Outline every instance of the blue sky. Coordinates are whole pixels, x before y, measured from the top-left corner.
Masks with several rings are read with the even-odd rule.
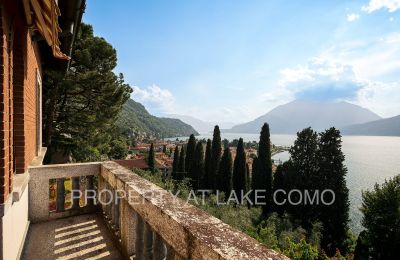
[[[126,81],[135,89],[132,98],[144,104],[150,112],[157,115],[180,114],[193,116],[206,121],[231,122],[243,122],[251,120],[277,106],[298,98],[319,101],[330,101],[345,100],[368,108],[382,116],[387,117],[400,114],[400,0],[324,1],[304,1],[202,0],[180,1],[122,0],[118,1],[88,0],[84,21],[93,25],[96,35],[103,37],[116,48],[118,55],[118,66],[115,70],[124,74]]]

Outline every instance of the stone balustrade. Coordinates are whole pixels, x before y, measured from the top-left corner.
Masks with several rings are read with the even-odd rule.
[[[95,186],[95,179],[100,173],[100,165],[99,161],[94,163],[60,164],[40,166],[30,167],[29,170],[30,179],[29,184],[29,218],[32,223],[47,221],[81,214],[94,212],[98,210],[94,200],[88,199],[87,205],[80,206],[79,199],[76,199],[71,202],[71,207],[67,209],[65,207],[66,192],[64,184],[67,178],[71,178],[72,185],[71,186],[72,190],[81,190],[80,184],[82,178],[85,178],[86,189],[94,190]],[[56,206],[55,210],[50,210],[50,181],[56,182]]]
[[[287,259],[286,257],[266,247],[254,239],[226,224],[196,207],[176,198],[172,194],[135,174],[131,171],[113,162],[106,162],[101,164],[101,173],[99,177],[99,189],[109,189],[125,194],[116,200],[118,204],[113,203],[112,206],[103,206],[103,210],[115,228],[115,232],[119,237],[125,256],[133,256],[137,259],[259,259]],[[114,216],[118,220],[112,220]]]
[[[142,178],[131,171],[113,162],[54,165],[30,168],[31,179],[29,184],[30,208],[29,213],[31,221],[36,222],[43,221],[80,214],[97,210],[101,212],[122,253],[127,260],[131,258],[138,259],[286,259],[288,258],[266,247],[254,239],[224,223],[218,219],[174,196],[167,191]],[[65,196],[64,183],[66,178],[72,178],[71,188],[83,190],[79,180],[83,177],[87,178],[85,190],[96,189],[98,205],[89,199],[86,205],[79,204],[79,199],[72,200],[70,209],[65,208]],[[57,183],[57,209],[52,212],[49,208],[49,183],[55,179]]]

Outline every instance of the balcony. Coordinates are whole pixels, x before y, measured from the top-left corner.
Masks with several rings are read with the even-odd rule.
[[[266,247],[250,237],[180,199],[176,199],[172,194],[113,162],[98,163],[70,164],[30,167],[29,196],[29,217],[31,224],[25,243],[22,259],[218,259],[287,259],[286,257]],[[70,189],[82,191],[80,198],[72,198]],[[95,199],[91,191],[97,191]],[[112,203],[95,203],[99,201]]]

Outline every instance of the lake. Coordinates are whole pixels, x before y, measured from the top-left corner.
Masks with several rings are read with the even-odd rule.
[[[348,169],[347,180],[347,185],[350,191],[350,217],[351,221],[350,226],[354,232],[359,233],[362,229],[361,220],[363,215],[359,210],[362,202],[361,193],[362,190],[372,189],[375,183],[383,183],[385,179],[388,179],[400,173],[400,137],[364,136],[343,136],[343,145],[342,149],[346,158],[345,163]],[[271,135],[271,142],[276,145],[288,146],[292,145],[296,137],[295,135]],[[220,137],[230,140],[237,139],[241,136],[244,141],[259,141],[259,134],[244,134],[222,133]],[[274,156],[273,159],[280,159],[284,161],[289,159],[289,152],[284,152]],[[207,138],[212,139],[212,133],[197,136],[198,139]]]

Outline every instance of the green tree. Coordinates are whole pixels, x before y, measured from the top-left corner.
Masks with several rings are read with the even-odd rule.
[[[256,178],[255,186],[254,188],[258,190],[266,190],[265,199],[265,206],[263,206],[263,215],[265,216],[271,211],[272,199],[272,170],[271,147],[270,136],[269,125],[266,123],[263,124],[260,134],[260,139],[258,149],[258,163],[257,172],[255,172]]]
[[[166,154],[167,153],[167,149],[166,145],[163,145],[163,153]]]
[[[176,180],[180,180],[180,176],[178,172],[179,172],[179,149],[178,145],[176,145],[173,157],[173,163],[172,178]]]
[[[297,133],[297,138],[289,151],[291,158],[289,164],[292,168],[287,171],[287,181],[288,189],[298,189],[302,191],[307,190],[313,190],[320,189],[318,177],[319,164],[318,159],[318,134],[309,127]],[[316,210],[315,205],[305,205],[304,203],[299,205],[288,206],[287,211],[296,219],[300,220],[303,227],[307,229],[311,228],[313,222],[315,222],[320,214]],[[300,201],[295,192],[292,196],[292,201]]]
[[[220,183],[219,186],[221,190],[225,193],[225,196],[229,196],[230,193],[232,189],[232,184],[233,164],[232,155],[229,147],[226,147],[224,151],[223,156],[222,154],[219,170],[219,175],[218,173]]]
[[[319,219],[322,223],[324,228],[323,233],[322,246],[325,250],[327,254],[331,256],[335,254],[337,248],[345,255],[347,246],[344,243],[347,237],[349,217],[349,191],[346,184],[346,179],[347,169],[344,164],[345,157],[341,149],[341,138],[340,131],[334,128],[331,128],[319,134],[318,164],[319,168],[318,176],[315,180],[318,184],[320,191],[329,189],[333,191],[335,196],[333,205],[327,205],[321,204],[317,206],[317,212],[319,212]],[[324,196],[327,202],[334,198],[328,198]]]
[[[258,164],[258,158],[256,155],[254,158],[253,156],[252,169],[252,176],[251,180],[252,198],[253,205],[260,203],[261,203],[258,198],[256,202],[256,190],[257,190],[259,186],[258,181],[259,183],[258,176],[258,171],[259,173]]]
[[[179,160],[178,173],[179,177],[180,175],[179,179],[182,179],[186,177],[185,164],[185,151],[184,147],[181,147]]]
[[[109,158],[115,160],[121,159],[125,159],[127,157],[128,153],[128,139],[121,135],[119,137],[113,138],[110,144],[110,149],[107,155],[108,155]]]
[[[150,170],[152,171],[150,172],[155,172],[156,167],[154,147],[153,143],[151,143],[150,149],[149,151],[148,158],[147,162]]]
[[[212,141],[209,139],[208,139],[206,144],[205,159],[205,174],[203,182],[203,186],[202,188],[208,189],[211,185],[212,178],[211,177],[211,166],[212,148]]]
[[[191,169],[193,162],[193,158],[196,146],[196,140],[194,135],[192,134],[191,134],[188,141],[186,148],[186,152],[185,167],[186,172],[188,177],[193,179],[194,177],[192,173]]]
[[[245,193],[247,185],[246,180],[246,174],[247,176],[246,167],[246,156],[244,148],[243,140],[241,137],[238,142],[238,144],[236,152],[236,156],[234,160],[233,177],[232,179],[233,189],[239,201],[242,201],[242,194]]]
[[[286,191],[285,190],[284,181],[285,183],[284,176],[284,165],[278,165],[273,179],[273,188],[274,194],[276,191],[276,196],[275,197],[276,202],[281,202],[285,199],[283,193],[281,192],[277,192],[277,191],[282,190]],[[282,205],[274,204],[275,211],[277,212],[280,217],[284,214],[284,205]]]
[[[128,99],[132,90],[129,85],[125,84],[122,74],[117,75],[113,72],[117,64],[117,57],[116,50],[103,38],[94,36],[92,26],[85,24],[81,24],[76,39],[68,72],[65,76],[50,69],[45,69],[43,85],[43,141],[48,150],[46,158],[46,163],[52,163],[56,157],[60,159],[60,155],[65,155],[63,160],[58,162],[67,162],[71,156],[74,161],[84,161],[99,160],[110,152],[110,142],[115,131],[115,123],[122,106]]]
[[[200,189],[203,185],[203,180],[205,172],[204,151],[203,144],[202,142],[198,142],[196,146],[196,147],[193,159],[192,170],[194,179],[193,180],[193,185],[194,189]]]
[[[400,175],[398,175],[393,178],[386,181],[381,185],[376,184],[373,190],[363,192],[362,197],[363,201],[361,210],[363,214],[363,218],[362,223],[366,230],[366,237],[367,243],[370,247],[370,258],[375,259],[397,259],[399,255],[400,241]]]
[[[214,128],[212,144],[212,149],[210,165],[209,182],[208,180],[209,189],[220,189],[220,187],[217,187],[218,171],[219,166],[221,158],[222,150],[220,131],[219,127],[217,124]]]

